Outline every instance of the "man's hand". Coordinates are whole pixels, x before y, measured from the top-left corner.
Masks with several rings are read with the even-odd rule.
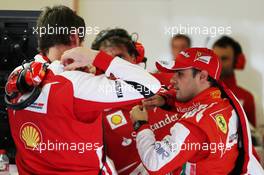
[[[89,48],[81,47],[78,47],[65,51],[61,58],[61,61],[63,65],[65,65],[64,69],[67,70],[75,70],[75,69],[84,67],[92,65],[93,62],[95,58],[98,53],[98,51],[93,50]]]
[[[148,114],[145,108],[142,107],[144,106],[136,105],[138,106],[134,106],[130,112],[130,116],[132,121],[133,124],[135,121],[142,120],[148,121]]]
[[[165,101],[164,97],[161,96],[156,94],[156,95],[153,96],[149,98],[143,100],[142,103],[144,107],[144,108],[149,109],[155,108],[156,107],[160,107],[164,105],[165,105],[166,101]]]

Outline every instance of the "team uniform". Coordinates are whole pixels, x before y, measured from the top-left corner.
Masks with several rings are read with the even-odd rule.
[[[117,170],[118,174],[124,175],[131,174],[137,174],[139,173],[144,174],[148,174],[142,164],[139,156],[137,152],[136,143],[135,141],[136,133],[133,129],[133,126],[131,122],[129,113],[132,108],[137,103],[133,104],[133,105],[111,110],[104,113],[104,115],[105,139],[107,154],[113,161]],[[151,117],[150,119],[150,123],[152,131],[156,133],[158,138],[162,138],[169,132],[169,128],[181,117],[173,112],[165,111],[159,108],[155,108],[154,110],[150,110],[148,111]]]
[[[141,159],[144,164],[150,172],[150,174],[165,174],[182,167],[186,161],[187,162],[183,173],[192,175],[199,174],[229,174],[235,165],[238,154],[237,144],[238,142],[238,118],[234,110],[227,99],[222,99],[220,91],[215,88],[210,88],[197,96],[192,100],[186,104],[177,103],[176,106],[184,108],[189,108],[193,105],[193,110],[185,113],[174,126],[170,128],[170,134],[164,137],[162,141],[157,141],[148,125],[142,127],[137,135],[137,145]],[[200,148],[191,148],[190,144],[194,143],[201,146],[204,145],[208,145],[210,147],[204,149]],[[211,145],[218,145],[223,144],[223,149],[210,150]]]
[[[255,104],[253,95],[248,91],[238,86],[236,80],[235,75],[232,75],[232,76],[224,78],[223,79],[224,83],[228,86],[228,88],[232,90],[232,91],[236,96],[238,98],[244,109],[250,123],[255,127],[256,127],[256,123]]]
[[[101,170],[103,174],[115,174],[114,168],[108,159],[104,160],[102,118],[101,113],[104,109],[132,104],[147,96],[145,91],[139,91],[134,88],[135,85],[145,87],[150,95],[156,93],[160,87],[160,82],[139,67],[129,63],[118,57],[113,58],[103,52],[99,52],[94,61],[93,65],[104,71],[105,75],[101,75],[97,76],[79,71],[63,71],[63,67],[59,61],[54,61],[49,65],[46,79],[44,80],[41,94],[35,102],[23,110],[16,111],[9,109],[9,120],[12,134],[17,148],[16,163],[20,174],[24,175],[37,173],[46,175],[51,174],[80,174],[85,175],[98,174]],[[113,74],[117,79],[111,80],[106,77]],[[45,58],[38,55],[43,62],[45,62]]]
[[[243,108],[234,95],[219,78],[221,73],[221,63],[213,51],[206,48],[189,48],[179,54],[176,59],[177,61],[173,63],[158,63],[158,69],[165,72],[174,72],[178,70],[189,69],[194,68],[200,70],[206,70],[209,76],[216,81],[216,87],[209,87],[201,92],[192,99],[183,103],[175,102],[175,108],[189,109],[170,129],[170,134],[166,135],[162,140],[156,138],[147,121],[137,130],[136,140],[138,152],[143,163],[150,174],[162,174],[171,173],[178,174],[183,165],[182,174],[187,174],[191,175],[200,174],[220,175],[233,174],[249,174],[260,175],[264,174],[263,168],[257,160],[257,156],[252,143],[248,122]],[[173,101],[177,98],[171,98],[170,105]]]
[[[103,113],[103,121],[105,130],[104,135],[107,150],[107,154],[113,161],[115,165],[117,171],[119,175],[138,174],[148,174],[146,170],[142,164],[139,156],[137,152],[136,144],[135,140],[136,136],[136,132],[133,130],[133,126],[131,121],[129,112],[133,107],[140,103],[135,103],[130,105],[112,109],[108,110]],[[152,131],[156,133],[158,138],[162,138],[169,133],[169,128],[178,120],[180,116],[173,111],[168,111],[160,108],[156,108],[148,111],[150,115],[150,121]],[[170,80],[172,74],[167,74],[160,73],[152,75],[160,81],[162,85],[167,87],[169,84],[168,78]]]

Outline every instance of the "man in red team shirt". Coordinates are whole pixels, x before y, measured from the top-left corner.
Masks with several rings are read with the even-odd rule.
[[[233,92],[237,97],[242,105],[247,115],[249,121],[255,128],[256,126],[255,104],[255,103],[253,95],[248,91],[241,87],[237,85],[235,74],[235,70],[243,70],[245,66],[245,57],[243,53],[242,54],[242,49],[239,43],[233,39],[227,36],[223,36],[214,43],[213,48],[214,51],[219,57],[222,61],[223,65],[221,76],[221,78],[225,83]]]
[[[79,33],[65,32],[66,27],[69,31],[73,28],[77,29],[85,27],[84,20],[66,6],[56,6],[52,8],[47,8],[42,13],[37,22],[39,28],[58,27],[63,27],[64,33],[46,33],[38,38],[41,55],[37,56],[36,60],[50,62],[48,68],[46,77],[42,84],[42,89],[38,98],[29,106],[21,110],[8,109],[11,130],[17,149],[16,162],[19,174],[25,175],[38,174],[48,175],[59,174],[83,175],[106,174],[116,174],[108,159],[103,154],[103,139],[102,120],[101,113],[104,109],[132,104],[143,99],[146,93],[153,94],[159,90],[160,84],[157,80],[144,70],[118,57],[111,56],[101,51],[100,52],[86,48],[81,47],[84,36]],[[96,76],[90,73],[78,71],[63,71],[76,69],[80,65],[85,66],[92,65],[106,74]],[[142,91],[132,88],[135,84],[144,88],[148,89],[148,92]],[[111,75],[117,78],[113,80],[108,78]],[[28,95],[26,94],[21,97],[21,100]],[[61,62],[67,65],[64,67]],[[69,61],[74,61],[69,65]]]
[[[105,129],[104,131],[107,150],[107,154],[113,161],[117,170],[120,175],[135,174],[141,173],[142,175],[147,173],[145,169],[141,163],[140,157],[138,155],[135,142],[135,138],[136,134],[131,123],[129,111],[137,104],[133,104],[128,106],[124,106],[117,108],[110,109],[104,112],[104,125]],[[144,57],[144,52],[141,44],[139,49],[138,46],[140,45],[135,45],[132,40],[130,35],[123,29],[117,28],[103,31],[96,37],[92,45],[92,49],[101,50],[113,53],[114,55],[118,55],[122,58],[130,62],[135,64],[139,63],[137,55],[140,55],[140,57]],[[157,137],[161,138],[165,136],[169,132],[169,128],[179,119],[179,115],[174,112],[167,111],[160,108],[150,109],[149,112],[154,117],[150,121],[152,130],[156,133]]]
[[[219,80],[221,72],[221,63],[217,56],[213,51],[206,48],[190,48],[182,52],[178,55],[174,64],[159,65],[160,70],[168,72],[175,72],[171,81],[176,91],[175,107],[188,108],[192,106],[192,110],[186,112],[170,130],[170,134],[166,135],[163,139],[157,139],[150,127],[148,121],[152,116],[148,115],[144,107],[140,106],[135,106],[130,113],[134,128],[137,133],[136,139],[138,152],[144,165],[151,174],[164,174],[176,171],[185,164],[185,166],[182,173],[190,175],[201,174],[219,175],[234,174],[247,174],[262,175],[264,172],[256,158],[250,135],[249,128],[244,111],[240,104],[230,90]],[[147,101],[144,105],[148,105],[152,101]]]

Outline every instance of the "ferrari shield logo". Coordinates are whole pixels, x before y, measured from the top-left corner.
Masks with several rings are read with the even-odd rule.
[[[222,132],[226,134],[227,132],[227,124],[225,119],[222,114],[218,114],[217,116],[216,114],[216,123]]]

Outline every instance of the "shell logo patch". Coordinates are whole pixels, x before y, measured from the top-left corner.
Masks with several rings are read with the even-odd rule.
[[[37,147],[38,144],[42,142],[42,135],[40,130],[34,123],[28,122],[22,125],[20,129],[20,138],[24,144],[25,148],[29,149],[33,149]]]
[[[227,133],[227,124],[225,119],[223,115],[222,114],[218,114],[217,116],[216,114],[216,123],[222,132],[225,134]]]
[[[108,115],[106,117],[108,121],[111,128],[114,129],[115,129],[128,123],[127,122],[127,121],[123,113],[122,114],[122,110],[121,112],[120,110],[116,112]]]
[[[111,122],[115,125],[120,125],[118,124],[122,123],[122,117],[119,115],[113,115],[111,118]]]

